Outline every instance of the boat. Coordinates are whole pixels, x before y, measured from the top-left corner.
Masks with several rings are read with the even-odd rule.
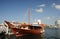
[[[25,23],[21,24],[21,23],[18,25],[14,25],[15,22],[11,23],[11,22],[5,20],[4,23],[5,21],[5,26],[9,27],[13,33],[14,33],[16,37],[22,36],[28,34],[35,34],[33,35],[42,34],[44,31],[44,24],[39,24],[39,23],[38,21],[38,25],[36,25],[30,24],[30,9],[28,9],[28,24]],[[17,26],[19,27],[14,27]]]
[[[33,35],[42,34],[44,31],[44,24],[39,24],[38,26],[34,26],[31,24],[21,24],[17,26],[19,27],[15,27],[15,25],[5,20],[4,22],[6,23],[5,26],[7,26],[10,28],[15,35],[17,37],[22,36],[26,34],[35,34]],[[6,24],[7,24],[8,25],[6,25]]]

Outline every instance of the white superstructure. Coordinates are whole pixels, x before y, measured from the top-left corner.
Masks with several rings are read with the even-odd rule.
[[[38,20],[34,20],[36,21],[32,23],[34,24],[41,24],[41,20],[39,19]]]

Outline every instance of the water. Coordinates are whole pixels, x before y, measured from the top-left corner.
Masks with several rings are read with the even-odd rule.
[[[28,35],[20,37],[18,37],[18,38],[13,35],[9,36],[5,36],[5,39],[60,39],[60,28],[56,29],[57,28],[45,28],[45,33],[37,35]],[[1,36],[0,39],[2,39]]]
[[[57,31],[60,31],[60,30],[59,30],[55,28],[45,28],[45,38],[48,39],[60,39],[60,35],[58,38],[58,34],[60,34],[60,32]]]

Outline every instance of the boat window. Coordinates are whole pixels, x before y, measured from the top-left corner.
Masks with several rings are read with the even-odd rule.
[[[28,28],[33,29],[33,27],[31,26]]]
[[[27,27],[21,27],[21,29],[30,29]]]
[[[31,29],[36,29],[34,30],[38,29],[42,29],[42,27],[32,26],[28,27]]]

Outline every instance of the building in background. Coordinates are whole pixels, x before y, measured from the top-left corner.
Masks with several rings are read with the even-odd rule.
[[[57,28],[60,28],[60,19],[59,19],[55,21],[55,26],[56,24]]]

